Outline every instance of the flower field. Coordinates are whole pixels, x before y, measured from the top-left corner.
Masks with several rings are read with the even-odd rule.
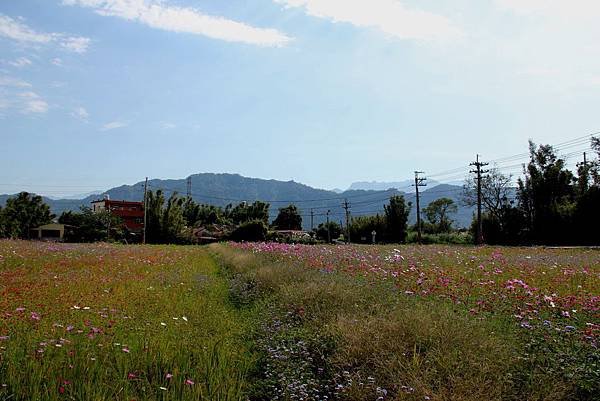
[[[600,392],[600,254],[597,250],[431,246],[309,246],[266,243],[223,244],[207,246],[127,246],[107,244],[54,244],[18,241],[0,241],[0,400],[432,400],[597,400]]]
[[[130,247],[110,245],[57,245],[28,242],[0,241],[0,400],[24,400],[69,399],[76,400],[241,399],[246,363],[244,348],[235,338],[244,325],[223,301],[227,294],[227,285],[215,278],[216,266],[206,254],[193,248],[159,247]]]
[[[600,332],[600,250],[523,248],[482,248],[447,246],[404,246],[399,249],[395,247],[348,246],[329,247],[270,243],[244,243],[231,246],[258,254],[271,255],[282,261],[298,262],[323,272],[340,271],[372,280],[383,280],[393,282],[400,292],[408,296],[444,298],[467,307],[473,315],[487,312],[511,314],[518,324],[525,329],[538,325],[549,327],[558,332],[571,332],[598,347]]]

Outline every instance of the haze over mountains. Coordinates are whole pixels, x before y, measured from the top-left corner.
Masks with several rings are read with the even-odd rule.
[[[293,181],[282,181],[243,177],[237,174],[224,174],[202,173],[191,176],[192,189],[191,194],[194,201],[222,206],[239,203],[243,201],[251,202],[261,200],[271,204],[270,212],[272,218],[276,217],[279,208],[293,203],[299,208],[302,215],[304,228],[311,229],[311,208],[313,212],[313,223],[315,227],[326,220],[326,212],[330,209],[330,219],[334,221],[343,221],[344,217],[342,202],[347,199],[351,206],[351,216],[370,215],[383,212],[383,205],[387,203],[390,196],[397,194],[403,194],[407,201],[414,203],[408,220],[412,224],[416,221],[414,188],[411,190],[409,181],[393,183],[354,183],[348,190],[341,192],[313,188]],[[112,199],[139,201],[143,200],[144,182],[139,182],[132,185],[124,185],[99,193],[92,193],[80,199],[52,199],[44,196],[45,201],[56,215],[68,210],[77,210],[82,206],[89,206],[91,202],[106,194]],[[421,204],[423,208],[432,201],[441,197],[452,198],[457,204],[459,209],[454,217],[457,227],[469,227],[474,209],[462,206],[460,199],[463,187],[456,185],[441,184],[431,181],[421,192]],[[155,191],[161,188],[167,198],[174,192],[185,196],[187,192],[187,179],[148,180],[148,189]],[[9,195],[0,195],[0,206],[4,204]]]

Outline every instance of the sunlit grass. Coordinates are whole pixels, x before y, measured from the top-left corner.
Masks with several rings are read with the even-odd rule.
[[[66,397],[79,400],[112,399],[180,399],[233,400],[242,399],[249,358],[240,339],[245,324],[227,303],[227,283],[220,279],[211,258],[199,248],[169,247],[131,247],[100,245],[63,246],[4,241],[0,243],[0,336],[0,399],[62,399]]]

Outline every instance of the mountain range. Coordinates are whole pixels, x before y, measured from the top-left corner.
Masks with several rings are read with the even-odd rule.
[[[271,203],[271,218],[277,215],[278,209],[292,203],[300,209],[303,219],[304,229],[311,229],[311,208],[313,213],[313,223],[315,227],[326,220],[326,212],[330,209],[330,219],[334,221],[343,221],[345,217],[342,203],[346,198],[350,204],[351,216],[383,214],[383,206],[392,195],[404,195],[407,201],[413,204],[409,218],[411,225],[416,221],[415,202],[415,193],[395,189],[395,187],[407,189],[408,182],[390,183],[383,183],[384,186],[393,184],[382,190],[380,185],[374,185],[374,189],[367,189],[359,183],[355,183],[350,189],[340,192],[318,189],[292,181],[282,181],[243,177],[237,174],[224,174],[203,173],[190,176],[192,189],[191,196],[196,202],[225,206],[230,203],[235,204],[245,201],[259,200]],[[115,200],[124,200],[139,201],[143,200],[144,182],[139,182],[132,185],[124,185],[101,192],[91,194],[80,199],[52,199],[44,196],[44,201],[48,204],[54,214],[59,215],[64,211],[77,210],[82,206],[89,206],[91,202],[106,195]],[[473,208],[463,206],[460,201],[462,186],[434,183],[430,182],[430,186],[421,191],[420,206],[425,207],[432,201],[441,197],[447,197],[454,200],[458,206],[458,210],[454,218],[456,227],[469,227],[473,214]],[[148,180],[148,189],[154,191],[161,188],[168,198],[174,192],[183,195],[187,195],[187,179]],[[6,201],[11,195],[0,195],[0,205],[4,205]]]

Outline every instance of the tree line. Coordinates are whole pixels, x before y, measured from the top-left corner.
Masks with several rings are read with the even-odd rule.
[[[319,224],[308,237],[292,237],[282,231],[302,231],[302,217],[297,207],[292,204],[281,208],[273,222],[269,223],[269,203],[258,201],[251,203],[230,204],[224,207],[198,203],[188,197],[182,197],[175,193],[166,198],[162,190],[148,191],[146,199],[146,243],[193,243],[216,240],[259,241],[265,240],[328,241],[339,239],[357,242],[377,242],[400,243],[416,239],[414,233],[419,229],[433,241],[438,241],[441,235],[451,235],[457,231],[453,226],[452,216],[458,207],[451,198],[436,199],[423,209],[421,227],[408,227],[408,216],[412,206],[400,195],[391,197],[380,215],[352,217],[346,228],[334,221]],[[593,161],[578,164],[576,172],[571,172],[552,146],[529,143],[529,161],[524,165],[522,178],[518,178],[516,188],[512,183],[512,177],[493,168],[482,179],[481,186],[483,239],[487,244],[518,245],[596,245],[600,243],[600,170],[600,138],[591,138],[591,146],[597,156]],[[0,237],[28,239],[33,228],[50,223],[55,217],[40,196],[23,192],[7,200],[4,208],[0,208]],[[77,242],[90,242],[107,240],[134,241],[142,239],[128,233],[120,219],[106,211],[96,212],[83,206],[79,212],[63,212],[58,218],[58,222],[76,228],[68,232],[67,240]],[[477,201],[477,183],[473,178],[464,183],[462,204],[473,207]],[[475,238],[478,226],[475,216],[470,230],[471,238]],[[461,242],[448,238],[448,242]]]
[[[520,245],[600,245],[600,236],[598,232],[600,225],[600,138],[591,138],[591,148],[596,154],[596,159],[585,163],[578,163],[575,173],[567,168],[565,159],[558,156],[556,151],[551,145],[538,145],[529,141],[529,161],[524,165],[523,176],[517,180],[517,187],[512,186],[512,177],[501,173],[498,169],[492,169],[482,180],[482,206],[484,210],[482,221],[484,242],[491,244]],[[464,184],[464,202],[470,206],[476,203],[476,183],[471,180]],[[471,231],[476,231],[475,221]]]

